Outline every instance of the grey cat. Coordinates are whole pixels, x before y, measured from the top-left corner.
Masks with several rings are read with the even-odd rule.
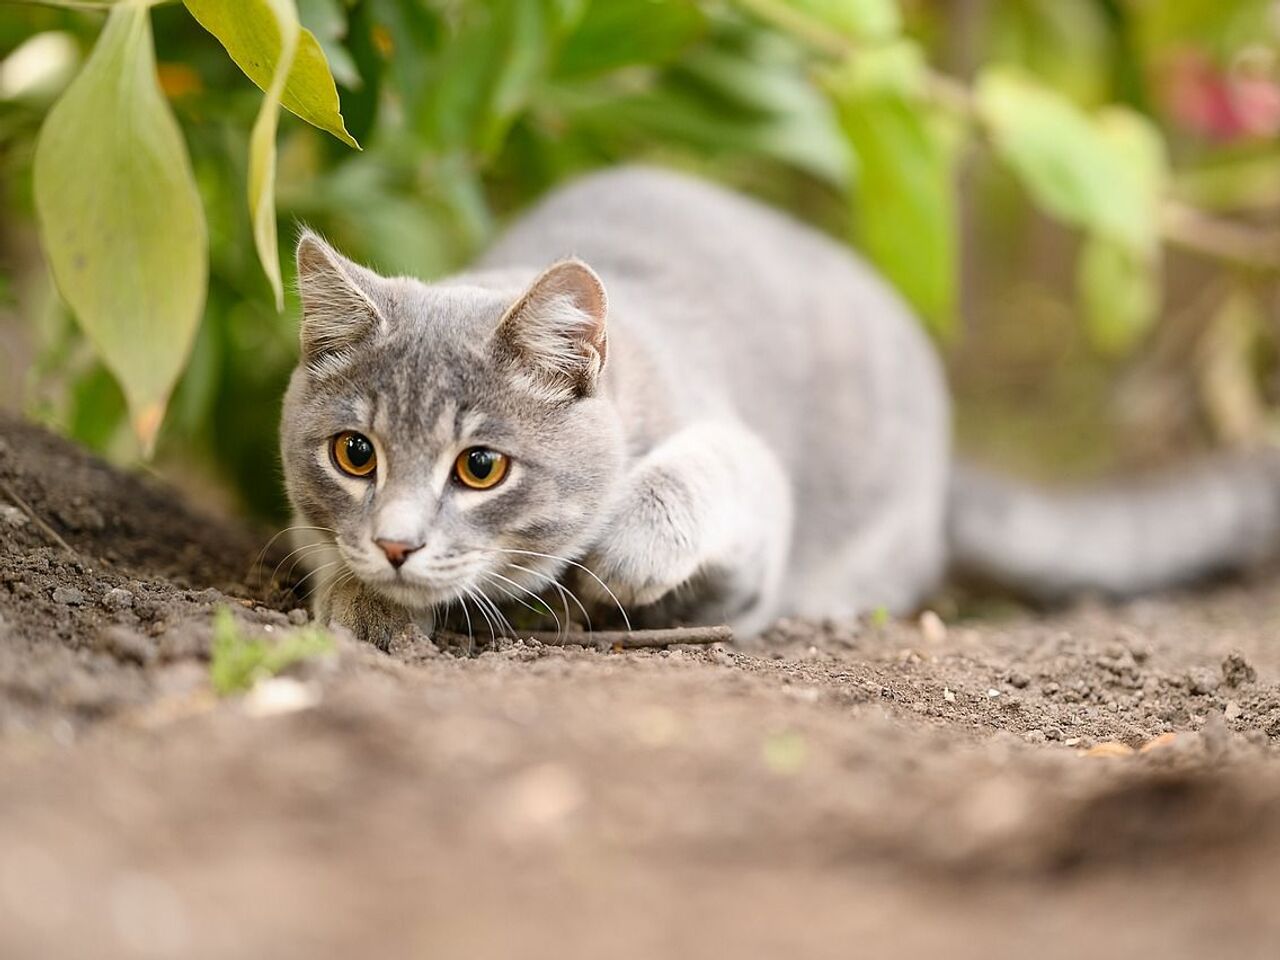
[[[873,609],[908,612],[935,588],[951,563],[1044,598],[1086,590],[1125,595],[1232,568],[1272,553],[1280,527],[1280,469],[1273,454],[1222,460],[1142,486],[1054,496],[952,465],[948,396],[939,362],[916,319],[880,278],[850,250],[751,200],[674,173],[626,168],[584,178],[554,193],[520,221],[469,271],[436,283],[384,278],[343,258],[311,232],[298,244],[302,357],[284,401],[282,448],[287,486],[317,578],[316,616],[383,645],[411,623],[428,630],[446,608],[494,625],[514,603],[537,608],[534,595],[559,599],[564,617],[617,602],[635,623],[728,622],[742,635],[757,632],[778,616],[847,617]]]

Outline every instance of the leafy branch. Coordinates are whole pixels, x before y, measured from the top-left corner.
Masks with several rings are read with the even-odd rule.
[[[1087,237],[1078,268],[1081,300],[1096,344],[1112,350],[1126,350],[1150,325],[1159,309],[1160,243],[1168,244],[1254,274],[1280,274],[1280,235],[1214,216],[1174,200],[1168,193],[1171,176],[1164,138],[1145,116],[1115,105],[1091,114],[1029,76],[1002,67],[985,68],[972,87],[927,66],[919,47],[900,33],[894,0],[856,0],[847,4],[819,0],[737,0],[741,8],[808,47],[828,62],[821,77],[858,157],[863,195],[896,196],[898,204],[857,204],[856,215],[859,244],[942,333],[949,325],[954,299],[955,253],[949,238],[956,228],[954,198],[958,146],[976,134],[1019,178],[1038,206],[1055,218],[1081,228]],[[920,269],[921,250],[933,255],[933,270]],[[928,204],[906,204],[902,196],[932,196]]]
[[[187,362],[204,308],[208,270],[208,232],[187,149],[176,120],[157,81],[148,2],[95,3],[108,11],[105,25],[86,64],[50,112],[42,128],[34,160],[35,200],[45,251],[61,293],[126,396],[134,432],[148,455],[153,447],[172,389]],[[283,306],[274,196],[276,132],[280,105],[357,149],[342,121],[335,83],[316,37],[300,27],[294,0],[184,0],[188,11],[219,40],[246,75],[264,90],[263,103],[250,140],[249,203],[258,255],[280,310]]]

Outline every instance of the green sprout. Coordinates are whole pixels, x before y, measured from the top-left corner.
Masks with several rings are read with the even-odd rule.
[[[290,631],[273,642],[266,639],[246,636],[228,608],[220,606],[215,616],[210,668],[210,680],[216,694],[226,696],[249,690],[260,680],[277,674],[294,664],[329,653],[335,648],[332,637],[322,629],[312,626]]]

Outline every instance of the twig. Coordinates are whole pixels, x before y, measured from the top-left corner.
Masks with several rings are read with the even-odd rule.
[[[1259,272],[1280,272],[1280,233],[1255,228],[1236,222],[1215,218],[1192,207],[1173,201],[1165,201],[1162,207],[1161,231],[1166,241],[1191,252],[1227,261],[1249,270]]]
[[[33,508],[21,497],[17,494],[5,480],[0,479],[0,491],[23,511],[34,524],[49,538],[73,557],[79,560],[79,555],[75,549],[35,512]]]
[[[637,630],[615,630],[576,632],[534,631],[517,631],[517,638],[532,639],[548,646],[579,646],[609,649],[632,649],[655,648],[681,644],[703,645],[733,641],[733,632],[727,625]],[[448,631],[437,631],[433,639],[464,645],[469,642],[468,636]]]
[[[733,631],[727,626],[719,625],[624,631],[625,630],[561,633],[550,631],[524,633],[525,637],[552,646],[576,645],[628,649],[663,647],[678,644],[708,644],[733,641]]]

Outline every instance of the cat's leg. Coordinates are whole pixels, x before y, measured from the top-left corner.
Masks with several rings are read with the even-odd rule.
[[[315,607],[315,618],[320,624],[347,629],[358,639],[373,644],[384,651],[389,649],[393,640],[416,627],[429,637],[434,627],[434,618],[431,610],[413,610],[394,603],[371,590],[353,577],[334,580],[321,588]]]
[[[790,482],[775,455],[753,432],[733,421],[704,421],[687,426],[650,451],[635,466],[586,564],[639,620],[652,621],[670,615],[689,622],[730,622],[741,634],[759,631],[772,619],[788,555],[793,513]],[[590,591],[594,583],[588,579],[581,584]]]

